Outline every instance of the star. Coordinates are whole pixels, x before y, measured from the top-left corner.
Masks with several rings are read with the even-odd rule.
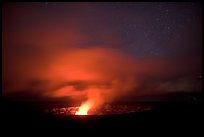
[[[170,30],[170,27],[168,25],[167,29]]]

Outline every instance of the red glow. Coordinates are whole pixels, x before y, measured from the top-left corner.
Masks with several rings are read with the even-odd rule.
[[[88,112],[93,105],[93,103],[89,101],[88,101],[84,103],[83,103],[79,108],[77,112],[76,111],[75,115],[88,115]]]

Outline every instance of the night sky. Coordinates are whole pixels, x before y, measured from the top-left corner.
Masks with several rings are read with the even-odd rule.
[[[101,97],[104,102],[110,102],[118,98],[128,98],[128,96],[133,96],[183,92],[196,92],[198,89],[196,77],[202,74],[202,7],[201,3],[149,3],[151,2],[127,3],[114,2],[106,3],[59,3],[44,2],[40,3],[3,3],[3,20],[2,24],[3,54],[3,96],[14,96],[20,100],[23,94],[23,98],[48,99],[54,99],[67,98],[72,99],[95,98]]]

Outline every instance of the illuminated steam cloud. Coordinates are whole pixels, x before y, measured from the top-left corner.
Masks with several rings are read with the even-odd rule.
[[[161,83],[155,83],[155,81],[159,81],[158,79],[152,80],[153,86],[151,86],[151,82],[145,82],[150,77],[162,79],[166,79],[170,78],[175,75],[179,72],[178,70],[182,71],[182,68],[179,68],[177,64],[166,61],[155,59],[136,59],[129,56],[116,50],[111,49],[97,48],[79,49],[75,48],[56,57],[49,69],[44,74],[44,79],[49,79],[54,81],[57,83],[63,83],[45,94],[52,97],[70,97],[74,99],[78,99],[87,100],[91,102],[91,107],[99,107],[105,103],[113,101],[116,99],[124,97],[124,96],[143,91],[141,88],[139,92],[139,87],[144,83],[146,83],[148,88],[148,92],[153,92],[156,90],[168,90],[167,88],[161,87]]]
[[[82,98],[90,100],[93,102],[93,107],[99,106],[114,99],[128,94],[134,88],[138,85],[136,83],[135,70],[136,72],[135,64],[133,60],[127,56],[115,50],[96,48],[92,49],[76,49],[58,57],[58,58],[51,68],[50,73],[49,70],[45,76],[48,79],[53,79],[61,81],[65,83],[64,85],[51,92],[47,94],[54,97],[63,97]]]
[[[4,87],[6,92],[15,92],[25,90],[33,91],[41,96],[55,98],[62,98],[66,97],[84,101],[88,100],[92,102],[92,107],[99,107],[104,104],[132,94],[135,95],[143,93],[146,94],[150,94],[158,90],[162,91],[167,90],[168,86],[164,86],[163,82],[159,82],[163,79],[168,79],[177,75],[181,72],[185,74],[191,71],[191,67],[186,67],[185,72],[182,67],[188,64],[185,62],[181,68],[178,64],[166,60],[145,58],[141,59],[134,58],[115,49],[107,48],[72,48],[68,51],[60,50],[56,51],[51,54],[44,54],[45,58],[37,60],[34,58],[26,58],[18,57],[21,61],[17,61],[18,65],[17,69],[15,67],[5,70],[8,72],[13,72],[6,75],[7,79],[14,83],[12,86],[6,85]],[[170,83],[168,85],[174,85]]]

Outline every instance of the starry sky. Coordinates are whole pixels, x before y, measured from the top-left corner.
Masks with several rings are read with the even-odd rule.
[[[202,73],[202,7],[201,3],[153,2],[113,2],[93,3],[89,2],[69,3],[62,3],[43,2],[39,3],[3,3],[3,10],[2,34],[3,44],[2,51],[3,55],[3,96],[10,96],[23,94],[25,98],[34,95],[38,98],[60,98],[65,97],[77,99],[82,97],[97,92],[104,95],[104,99],[111,95],[111,100],[129,95],[133,96],[165,93],[187,91],[193,92],[197,90],[195,78]]]

